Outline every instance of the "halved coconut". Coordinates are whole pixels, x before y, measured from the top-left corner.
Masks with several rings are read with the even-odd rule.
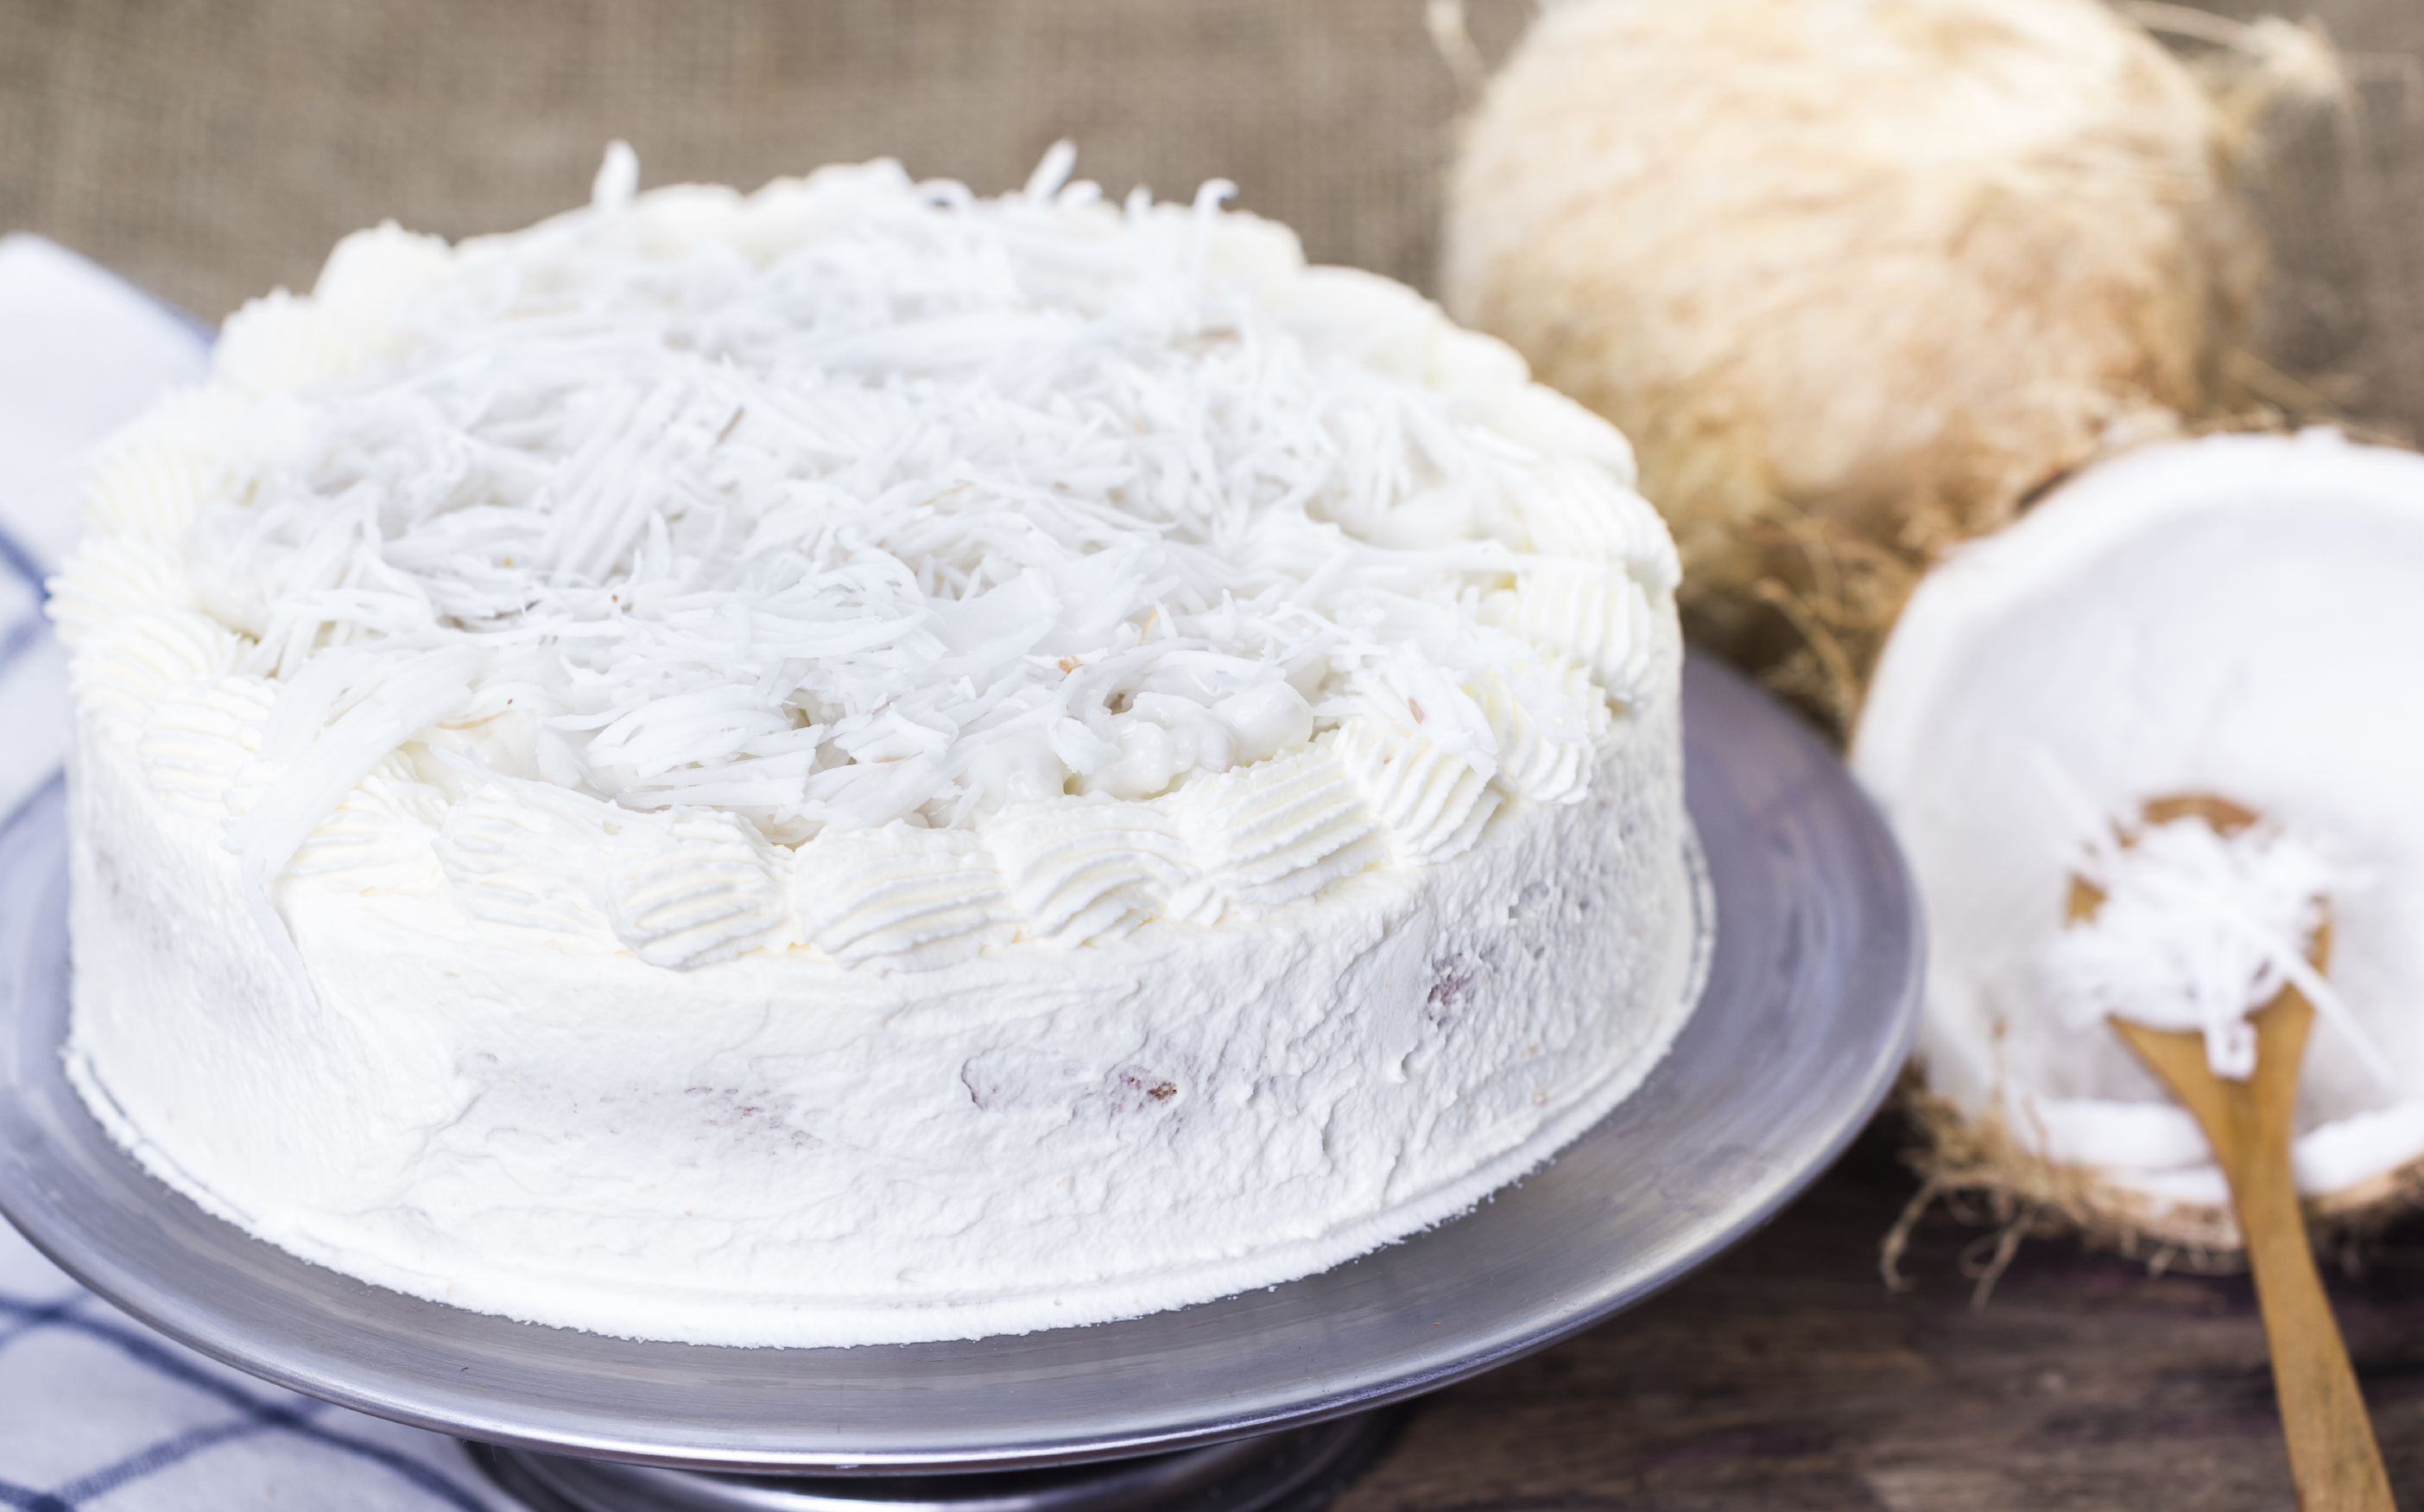
[[[1919,584],[1887,641],[1851,751],[1852,768],[1885,812],[1911,862],[1928,921],[1931,954],[1918,1058],[1938,1186],[1998,1190],[2104,1234],[2210,1251],[2238,1247],[2224,1182],[2197,1128],[2101,1020],[2160,973],[2131,966],[2113,1001],[2082,1001],[2081,942],[2065,929],[2074,879],[2114,865],[2113,837],[2145,834],[2148,804],[2183,794],[2214,795],[2262,817],[2264,855],[2183,860],[2165,886],[2207,899],[2224,935],[2281,936],[2233,967],[2203,946],[2180,955],[2179,972],[2245,975],[2259,956],[2288,971],[2317,915],[2301,900],[2313,892],[2330,922],[2329,974],[2300,1090],[2293,1169],[2313,1215],[2357,1215],[2418,1188],[2424,1170],[2424,457],[2317,430],[2292,437],[2233,435],[2150,445],[2087,469],[2001,533],[1959,548]],[[2270,866],[2277,928],[2223,873]]]

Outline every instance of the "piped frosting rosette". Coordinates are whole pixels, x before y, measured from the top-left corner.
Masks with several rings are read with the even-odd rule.
[[[1924,580],[1892,632],[1854,741],[1853,766],[1890,818],[1913,867],[1928,915],[1931,953],[1919,1050],[1938,1186],[1990,1188],[2019,1199],[2012,1212],[2062,1216],[2107,1237],[2206,1251],[2238,1247],[2223,1179],[2195,1123],[2122,1044],[2108,1017],[2203,1032],[2217,1074],[2246,1076],[2254,1059],[2245,1016],[2292,985],[2318,1010],[2299,1095],[2292,1165],[2312,1212],[2356,1219],[2414,1190],[2424,1154],[2424,806],[2416,777],[2415,653],[2424,636],[2424,458],[2319,430],[2294,437],[2235,435],[2145,447],[2087,470],[2004,533],[1962,548]],[[2229,825],[2170,812],[2218,799],[2246,817]],[[2065,904],[2081,884],[2100,901],[2086,918]]]
[[[1156,918],[1204,924],[1286,907],[1366,867],[1439,863],[1470,848],[1504,804],[1578,802],[1612,718],[1659,676],[1652,632],[1678,570],[1616,431],[1527,380],[1523,361],[1387,279],[1305,263],[1290,232],[1219,207],[1218,184],[1188,205],[1106,202],[1056,151],[1023,193],[987,201],[881,163],[777,183],[752,196],[692,186],[634,195],[636,167],[617,150],[589,207],[520,233],[450,246],[388,226],[346,239],[310,296],[257,300],[229,322],[209,380],[120,435],[89,475],[86,540],[54,598],[82,694],[175,803],[225,826],[273,939],[285,878],[445,891],[467,914],[505,928],[606,938],[669,970],[791,947],[876,973],[944,966],[1013,940],[1082,947]]]

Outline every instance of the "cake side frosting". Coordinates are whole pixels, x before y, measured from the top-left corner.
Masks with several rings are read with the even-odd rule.
[[[1526,381],[1521,362],[1385,279],[1304,265],[1284,231],[1215,207],[1104,206],[1059,163],[998,202],[869,165],[740,195],[686,188],[634,199],[612,159],[591,210],[458,249],[386,228],[343,244],[311,297],[263,300],[230,324],[211,383],[137,422],[95,465],[87,540],[54,597],[76,676],[74,1075],[119,1137],[172,1183],[288,1249],[401,1289],[543,1322],[714,1342],[814,1344],[974,1335],[1127,1315],[1302,1274],[1445,1217],[1546,1155],[1637,1081],[1681,1021],[1691,942],[1682,866],[1673,552],[1613,430]]]
[[[1146,925],[1108,948],[1016,943],[928,973],[878,975],[766,951],[677,975],[581,935],[543,943],[461,915],[434,891],[361,894],[311,875],[279,884],[317,998],[297,993],[246,916],[241,870],[208,827],[168,813],[132,763],[85,740],[75,758],[77,938],[117,942],[80,955],[73,1074],[153,1171],[283,1249],[399,1290],[534,1321],[693,1342],[821,1345],[973,1336],[1126,1316],[1295,1278],[1455,1214],[1577,1135],[1643,1076],[1683,1020],[1690,941],[1669,711],[1605,757],[1598,792],[1577,811],[1531,806],[1451,863],[1360,874],[1268,921]]]

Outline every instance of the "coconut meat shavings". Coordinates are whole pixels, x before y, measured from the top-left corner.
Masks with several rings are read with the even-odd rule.
[[[261,744],[268,779],[228,839],[264,883],[366,772],[402,748],[426,782],[536,783],[622,814],[719,808],[784,846],[832,829],[964,826],[1009,803],[1085,793],[1132,801],[1293,748],[1364,710],[1410,729],[1490,779],[1499,757],[1476,689],[1495,671],[1542,729],[1585,732],[1597,716],[1499,612],[1529,557],[1509,492],[1529,487],[1540,454],[1461,410],[1455,373],[1416,383],[1383,372],[1389,354],[1306,339],[1380,281],[1306,269],[1284,230],[1218,211],[1219,184],[1187,206],[1104,203],[1056,152],[1025,193],[987,201],[872,164],[744,198],[705,189],[633,198],[629,160],[611,157],[592,206],[518,235],[446,246],[384,227],[342,246],[314,299],[261,302],[230,323],[215,384],[186,408],[227,461],[184,545],[202,607],[247,638],[237,666],[279,690]],[[1521,365],[1492,343],[1449,332],[1492,390],[1523,388]],[[1438,346],[1436,311],[1395,288],[1374,310]],[[1389,322],[1362,312],[1364,347],[1385,347]],[[317,378],[332,346],[374,354]],[[1629,459],[1612,454],[1602,485],[1621,492]]]
[[[2325,899],[2346,879],[2315,843],[2278,824],[2261,820],[2226,835],[2198,816],[2142,826],[2125,836],[2101,825],[2082,847],[2077,874],[2102,896],[2095,912],[2049,938],[2040,959],[2066,1021],[2081,1032],[2098,1028],[2108,1016],[2204,1036],[2209,1066],[2219,1076],[2245,1080],[2254,1071],[2257,1042],[2248,1015],[2294,984],[2378,1071],[2384,1059],[2306,955],[2310,941],[2326,923]]]

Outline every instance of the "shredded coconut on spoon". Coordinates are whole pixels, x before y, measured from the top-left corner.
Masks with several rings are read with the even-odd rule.
[[[2382,1057],[2306,956],[2309,943],[2327,922],[2326,898],[2342,880],[2333,863],[2310,841],[2278,824],[2259,820],[2225,833],[2203,817],[2189,815],[2144,824],[2124,835],[2108,826],[2091,832],[2079,858],[2078,876],[2101,896],[2096,910],[2049,940],[2041,958],[2070,1027],[2087,1030],[2112,1016],[2167,1030],[2201,1032],[2214,1074],[2242,1081],[2254,1072],[2257,1043],[2249,1015],[2293,984],[2378,1067]]]

